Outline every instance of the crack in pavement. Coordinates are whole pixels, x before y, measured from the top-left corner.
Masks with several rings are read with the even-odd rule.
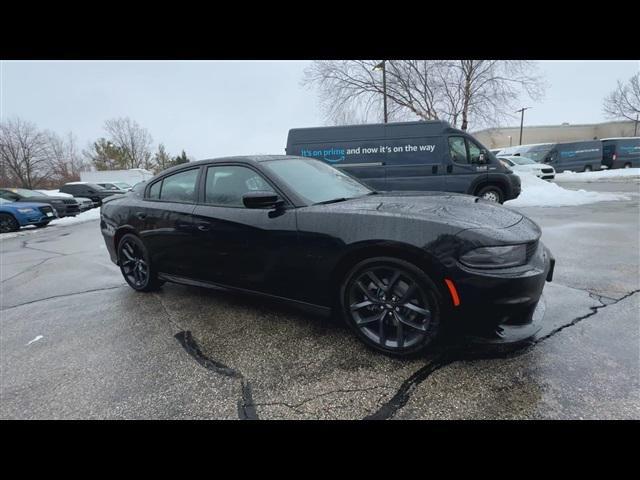
[[[430,362],[416,371],[402,383],[393,397],[374,413],[363,418],[367,420],[381,420],[390,419],[406,404],[417,387],[436,371],[457,361],[470,360],[481,358],[470,353],[458,351],[454,349],[440,354]],[[566,324],[556,328],[547,334],[527,343],[522,347],[511,353],[501,354],[492,358],[505,358],[526,353],[529,349],[555,335],[561,331],[595,315],[602,309],[615,304],[639,292],[640,288],[632,291],[617,299],[611,299],[612,303],[605,303],[598,299],[602,305],[589,307],[592,311],[585,315],[576,318]]]
[[[105,287],[76,292],[65,294],[56,295],[40,299],[30,301],[2,308],[0,308],[0,311],[5,311],[23,306],[37,303],[53,299],[85,294],[90,293],[101,291],[111,290],[119,288],[124,288],[123,284],[117,286]]]
[[[1,280],[0,283],[4,283],[8,281],[26,273],[50,260],[59,257],[49,257],[35,264],[30,266],[18,273],[12,276]]]

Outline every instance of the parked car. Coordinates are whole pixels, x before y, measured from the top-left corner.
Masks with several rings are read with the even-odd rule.
[[[600,141],[587,141],[525,145],[503,149],[500,153],[501,156],[523,156],[531,159],[537,162],[549,165],[553,167],[558,174],[564,171],[586,172],[600,170],[602,169],[602,145]]]
[[[96,207],[97,206],[90,198],[80,197],[74,197],[79,203],[81,212],[83,212],[91,209]]]
[[[101,182],[95,183],[98,185],[106,189],[111,190],[120,190],[124,192],[130,191],[132,187],[132,186],[125,182],[116,181],[114,182]]]
[[[32,202],[49,204],[55,211],[57,216],[61,218],[67,216],[75,216],[80,213],[80,208],[79,204],[75,199],[63,196],[49,195],[33,190],[21,188],[0,188],[0,198],[11,201],[20,202]]]
[[[413,122],[291,129],[288,135],[286,154],[319,159],[353,175],[370,187],[377,190],[440,191],[472,194],[498,203],[519,197],[521,187],[520,179],[501,164],[496,157],[469,134],[451,127],[446,121],[418,121]]]
[[[640,137],[622,137],[618,138],[606,138],[601,140],[602,144],[602,164],[610,169],[619,168],[636,168],[640,167]]]
[[[36,202],[16,202],[0,198],[0,233],[6,233],[16,231],[21,227],[29,225],[33,225],[37,228],[41,228],[47,226],[51,220],[57,218],[54,209],[48,204]]]
[[[127,195],[105,199],[101,209],[101,229],[111,260],[119,266],[126,282],[137,291],[157,290],[165,281],[250,293],[287,301],[325,314],[338,313],[361,340],[378,351],[398,355],[408,355],[428,348],[445,327],[464,328],[487,341],[509,343],[529,338],[541,328],[532,318],[545,283],[553,278],[554,260],[549,250],[540,242],[541,230],[535,223],[517,211],[469,195],[428,192],[377,192],[344,172],[316,159],[290,156],[258,156],[204,160],[169,168]]]
[[[550,180],[555,178],[555,172],[554,168],[548,165],[543,165],[529,158],[521,156],[498,156],[499,160],[502,161],[505,166],[517,173],[520,172],[526,172],[531,173],[541,179]]]
[[[75,197],[83,197],[90,198],[94,203],[94,205],[98,206],[102,204],[102,200],[110,196],[125,193],[120,190],[112,190],[106,189],[96,184],[84,182],[70,182],[60,187],[60,192],[71,194]]]

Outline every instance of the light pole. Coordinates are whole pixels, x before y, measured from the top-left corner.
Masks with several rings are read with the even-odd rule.
[[[634,137],[637,136],[637,130],[639,118],[639,114],[636,114],[636,118],[634,128]]]
[[[522,145],[523,124],[524,112],[524,111],[533,107],[524,107],[514,112],[516,113],[520,112],[521,114],[520,136],[520,139],[519,144]]]
[[[376,65],[373,69],[374,71],[378,71],[382,70],[383,78],[383,93],[384,115],[384,123],[388,122],[387,106],[386,83],[386,61],[384,60]]]

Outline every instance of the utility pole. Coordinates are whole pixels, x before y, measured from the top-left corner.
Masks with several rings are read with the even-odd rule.
[[[386,60],[383,61],[376,65],[372,70],[377,71],[382,70],[383,80],[383,94],[384,116],[384,123],[388,123],[387,105],[386,82]]]
[[[523,126],[524,112],[526,110],[531,108],[533,107],[524,107],[514,112],[517,113],[521,113],[521,117],[520,134],[520,139],[519,144],[522,145]]]

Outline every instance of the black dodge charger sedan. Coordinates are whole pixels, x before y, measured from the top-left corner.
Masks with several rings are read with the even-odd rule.
[[[431,192],[375,192],[352,177],[318,160],[291,156],[250,156],[198,161],[168,169],[144,184],[137,185],[129,195],[108,198],[101,207],[101,229],[112,260],[119,266],[127,283],[137,291],[151,291],[166,281],[257,294],[289,301],[320,312],[340,314],[360,339],[377,350],[393,355],[410,355],[429,347],[446,327],[460,328],[489,342],[512,342],[529,338],[539,330],[534,316],[545,282],[552,279],[554,261],[550,251],[539,241],[541,230],[533,221],[510,209],[469,195]]]

